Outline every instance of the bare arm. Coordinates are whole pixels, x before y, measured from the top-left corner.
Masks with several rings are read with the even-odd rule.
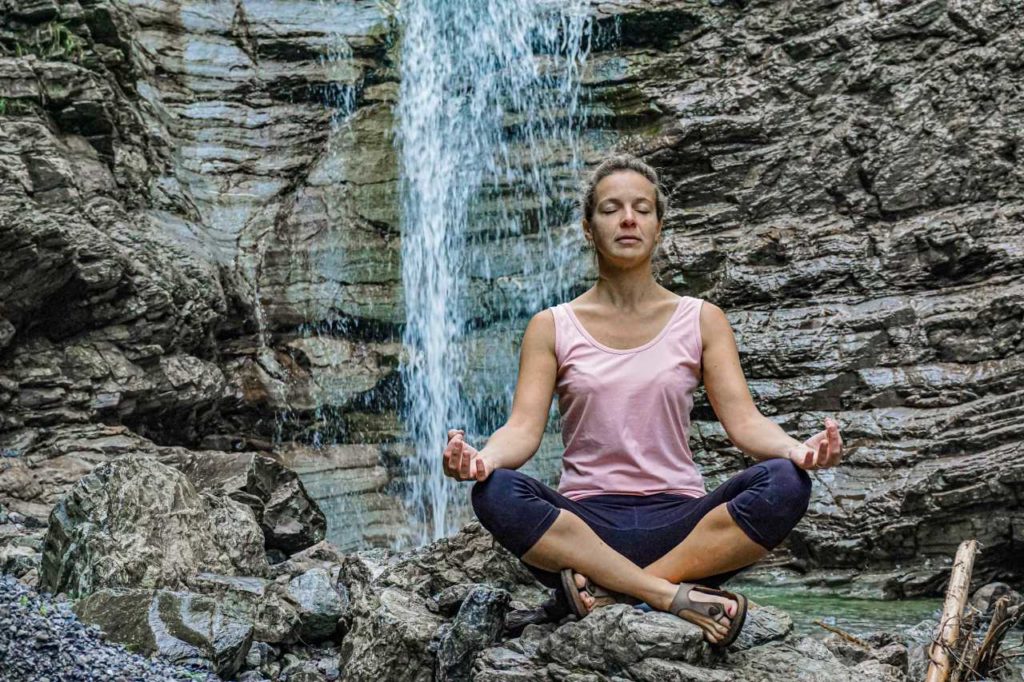
[[[484,448],[478,452],[471,446],[460,441],[464,433],[458,430],[449,431],[449,443],[444,454],[446,474],[464,480],[485,478],[496,468],[517,469],[529,460],[539,448],[547,421],[557,374],[554,319],[551,311],[545,310],[534,315],[525,331],[521,348],[519,372],[510,416],[506,423],[492,434]]]
[[[715,412],[731,441],[743,452],[758,460],[773,458],[789,458],[803,468],[821,468],[837,464],[840,456],[841,440],[836,423],[828,419],[825,430],[808,441],[814,448],[789,436],[776,424],[762,415],[754,404],[740,364],[736,342],[730,325],[723,311],[713,304],[705,302],[700,313],[700,324],[703,343],[703,375],[708,397]]]

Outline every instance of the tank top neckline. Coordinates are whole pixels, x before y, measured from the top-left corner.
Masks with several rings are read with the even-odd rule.
[[[563,304],[571,321],[584,338],[591,344],[602,351],[615,354],[631,354],[643,351],[655,345],[666,335],[681,312],[686,297],[680,296],[675,309],[667,322],[658,334],[650,340],[638,347],[623,349],[611,348],[597,341],[586,329],[573,311],[569,302]]]

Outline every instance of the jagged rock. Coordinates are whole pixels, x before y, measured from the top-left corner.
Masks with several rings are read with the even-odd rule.
[[[378,581],[385,585],[392,586],[420,595],[426,600],[448,588],[462,584],[485,584],[504,589],[515,599],[540,604],[549,594],[543,589],[517,558],[500,546],[477,521],[468,524],[456,535],[436,541],[419,550],[407,554],[386,568]]]
[[[103,465],[79,481],[54,509],[45,541],[41,573],[41,586],[49,591],[81,596],[106,587],[178,587],[200,571],[259,576],[267,573],[262,534],[249,508],[227,498],[197,491],[182,473],[145,456],[128,456]]]
[[[510,598],[508,592],[483,585],[472,586],[464,596],[453,621],[447,625],[440,637],[437,652],[437,672],[436,679],[440,682],[469,680],[474,657],[479,652],[493,644],[502,629]]]
[[[615,605],[600,609],[578,622],[565,624],[553,630],[528,625],[522,636],[485,651],[476,658],[472,679],[497,681],[578,679],[597,680],[629,679],[641,682],[681,681],[692,682],[759,682],[765,679],[835,680],[885,682],[906,682],[906,648],[895,667],[879,659],[893,660],[887,650],[866,652],[862,658],[852,660],[834,654],[818,640],[807,638],[794,641],[788,634],[778,639],[776,633],[748,647],[736,647],[726,656],[714,655],[704,641],[702,631],[689,623],[668,614],[654,612],[646,613],[626,605]],[[762,608],[761,618],[775,620],[779,615]]]
[[[894,636],[881,633],[858,638],[867,647],[834,634],[824,640],[825,646],[842,661],[848,665],[856,665],[869,660],[873,660],[901,671],[908,674],[908,648],[900,639]]]
[[[428,608],[433,612],[438,613],[446,617],[451,617],[457,614],[465,598],[478,586],[471,583],[459,584],[446,588],[436,595],[433,596],[427,603]]]
[[[153,443],[137,436],[124,427],[100,425],[79,425],[45,431],[26,429],[10,434],[4,446],[9,454],[0,470],[0,497],[12,507],[45,522],[53,506],[74,484],[99,465],[124,455],[156,453],[158,449]]]
[[[263,531],[266,547],[291,554],[309,547],[323,540],[326,529],[326,521],[316,502],[310,498],[297,474],[269,457],[254,453],[230,453],[176,449],[160,453],[160,461],[181,470],[199,490],[219,491],[252,508]]]
[[[102,589],[91,594],[77,603],[74,608],[77,615],[87,623],[99,626],[108,640],[123,644],[136,651],[147,655],[158,654],[176,663],[206,664],[221,677],[230,678],[239,670],[250,648],[253,635],[252,625],[242,616],[216,599],[187,592],[137,589]]]
[[[342,643],[343,656],[346,661],[346,679],[370,682],[381,679],[388,679],[397,682],[426,682],[433,679],[437,660],[428,647],[444,620],[427,610],[423,597],[397,588],[383,586],[378,583],[357,590],[352,601],[352,624]]]
[[[382,463],[387,459],[387,446],[365,444],[336,444],[312,447],[295,444],[275,448],[272,456],[300,476],[309,495],[315,500],[327,517],[335,521],[328,526],[328,539],[342,549],[351,550],[368,546],[381,546],[389,544],[395,529],[404,524],[405,510],[398,496],[383,494],[390,479],[388,468]]]
[[[289,596],[284,584],[257,577],[226,576],[209,573],[200,573],[189,580],[189,586],[192,591],[212,596],[246,618],[253,626],[253,637],[255,641],[272,644],[290,644],[298,641],[302,627],[299,607]]]
[[[538,652],[544,659],[570,669],[584,669],[594,671],[613,671],[629,667],[643,659],[650,658],[696,663],[708,660],[708,648],[704,641],[703,631],[696,626],[669,614],[657,612],[646,613],[627,605],[613,605],[596,611],[580,621],[566,624],[553,632],[540,646]]]
[[[287,587],[287,596],[299,607],[300,635],[303,640],[314,642],[330,638],[336,631],[340,620],[346,613],[349,607],[347,588],[342,584],[338,590],[336,577],[323,568],[314,568],[290,580]]]
[[[793,630],[794,625],[791,617],[779,609],[750,603],[745,623],[736,641],[731,645],[730,650],[737,651],[752,648],[773,641],[785,639]]]

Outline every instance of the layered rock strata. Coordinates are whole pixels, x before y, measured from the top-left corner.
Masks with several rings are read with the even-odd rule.
[[[42,520],[65,487],[122,447],[118,433],[95,436],[100,424],[123,425],[161,445],[269,451],[275,438],[305,435],[325,412],[335,416],[328,439],[369,449],[311,455],[305,472],[341,510],[366,509],[377,542],[394,533],[398,505],[381,491],[400,467],[396,333],[403,319],[398,269],[397,166],[390,137],[396,88],[394,8],[372,2],[252,4],[221,1],[186,7],[164,2],[16,2],[0,21],[0,373],[0,486],[4,503]],[[907,0],[871,5],[851,2],[711,4],[677,0],[591,4],[603,40],[595,42],[583,76],[589,121],[583,148],[589,162],[614,147],[638,153],[661,170],[671,202],[657,276],[671,290],[708,299],[728,311],[757,404],[795,435],[810,436],[828,413],[841,420],[849,454],[843,468],[818,475],[810,513],[780,558],[794,570],[843,569],[855,594],[897,596],[936,591],[957,543],[968,535],[984,541],[977,578],[1020,581],[1021,486],[1022,214],[1020,147],[1022,35],[1017,9],[1009,2]],[[489,292],[475,316],[474,377],[493,374],[495,352],[514,354],[518,333],[488,311],[515,305],[516,272],[474,278],[472,293]],[[693,446],[712,484],[744,465],[703,401],[698,401]],[[49,443],[56,486],[30,472]],[[551,480],[558,436],[538,469]],[[334,537],[356,546],[362,539],[337,528]]]

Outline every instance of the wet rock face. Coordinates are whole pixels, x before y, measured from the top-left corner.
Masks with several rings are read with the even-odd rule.
[[[841,422],[848,455],[842,468],[817,474],[810,511],[789,544],[798,568],[878,568],[879,576],[848,589],[866,595],[910,595],[937,591],[958,542],[969,537],[984,538],[988,551],[976,568],[980,580],[1021,575],[1012,557],[1024,514],[1019,495],[1024,425],[1020,391],[1024,257],[1023,169],[1018,159],[1022,128],[1021,64],[1023,31],[1008,2],[941,3],[913,0],[869,6],[853,2],[712,4],[627,2],[600,4],[598,11],[618,21],[621,40],[591,56],[591,94],[617,115],[602,124],[626,135],[622,144],[658,168],[671,201],[656,271],[662,284],[680,293],[704,298],[724,308],[735,330],[744,369],[758,406],[794,436],[808,438],[829,414]],[[705,401],[697,401],[694,415],[698,460],[713,484],[743,465]]]
[[[596,41],[583,76],[592,128],[584,157],[593,162],[614,147],[640,154],[660,171],[671,201],[656,273],[664,286],[723,306],[735,329],[744,367],[759,407],[795,436],[809,437],[828,413],[840,419],[849,454],[843,468],[818,474],[809,515],[780,557],[798,569],[847,569],[854,594],[906,596],[937,592],[958,541],[972,535],[987,546],[975,569],[980,580],[1018,580],[1024,416],[1019,385],[1024,347],[1021,121],[1022,32],[1013,3],[974,0],[820,4],[649,2],[625,0],[590,5],[608,40]],[[99,446],[74,447],[53,432],[118,423],[159,443],[194,446],[225,434],[267,440],[277,410],[293,410],[284,428],[302,433],[325,403],[343,415],[336,436],[353,443],[391,441],[399,434],[396,330],[402,322],[392,109],[397,95],[393,18],[380,3],[212,3],[202,11],[162,1],[58,3],[13,0],[0,18],[0,295],[0,454],[0,497],[41,518],[76,479],[124,449],[111,434]],[[383,543],[400,518],[392,501],[378,494],[389,481],[381,458],[344,464],[341,487],[365,497],[370,540]],[[694,450],[712,485],[745,465],[717,424],[706,401],[696,401]],[[261,508],[280,515],[263,527],[287,553],[319,536],[296,537],[291,522],[308,512],[259,496]],[[491,328],[484,312],[470,363],[485,380],[510,331]],[[324,94],[355,96],[344,131],[334,128]],[[314,338],[294,332],[299,323],[328,318],[346,322]],[[63,441],[45,464],[32,458],[46,440]],[[473,291],[500,290],[504,282],[480,277]],[[309,465],[319,483],[335,465]],[[333,515],[348,511],[335,495]],[[324,70],[323,55],[341,55]]]
[[[182,473],[147,457],[128,456],[98,468],[78,482],[54,508],[45,542],[40,577],[41,588],[80,597],[107,587],[178,587],[201,570],[235,575],[260,576],[268,572],[262,534],[250,508],[230,499],[198,492]]]

